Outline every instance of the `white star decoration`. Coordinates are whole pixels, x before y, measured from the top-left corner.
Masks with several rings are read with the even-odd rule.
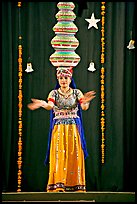
[[[89,21],[89,24],[88,29],[92,27],[92,26],[96,28],[97,29],[98,29],[97,22],[101,21],[99,20],[101,19],[95,19],[94,14],[93,12],[91,18],[92,19],[85,19],[88,23]]]

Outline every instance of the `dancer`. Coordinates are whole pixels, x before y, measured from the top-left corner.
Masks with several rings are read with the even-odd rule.
[[[85,170],[85,160],[88,155],[86,147],[86,143],[84,135],[82,120],[81,110],[87,110],[90,105],[90,101],[95,98],[96,91],[90,91],[84,94],[83,94],[81,90],[77,89],[72,76],[72,69],[65,69],[61,68],[57,70],[57,84],[55,89],[50,92],[47,98],[47,101],[38,99],[32,98],[32,103],[27,104],[30,110],[34,110],[42,107],[43,108],[51,111],[50,127],[48,145],[48,149],[45,161],[46,165],[49,161],[49,176],[48,183],[46,189],[47,192],[55,192],[64,191],[62,192],[71,191],[79,191],[83,192],[86,191]]]

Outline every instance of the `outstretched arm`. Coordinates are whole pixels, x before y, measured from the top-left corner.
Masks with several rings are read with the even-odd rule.
[[[52,101],[45,102],[47,101],[32,98],[31,101],[32,99],[32,103],[30,103],[26,106],[31,110],[35,110],[41,107],[45,108],[47,110],[51,110],[53,108],[54,104]]]

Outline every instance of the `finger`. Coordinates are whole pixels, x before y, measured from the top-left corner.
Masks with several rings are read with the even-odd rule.
[[[31,98],[32,102],[35,102],[36,103],[40,101],[37,99],[32,98],[32,100]]]
[[[32,110],[33,110],[33,108],[32,104],[28,104],[27,107]]]
[[[93,91],[91,91],[86,93],[83,95],[88,96],[93,95],[97,92]]]
[[[93,97],[93,96],[97,96],[95,94],[93,95],[94,94],[90,95],[84,96],[85,99],[89,99]]]
[[[30,110],[34,110],[38,108],[39,108],[39,106],[35,104],[35,105],[32,103],[28,104],[27,106]]]
[[[31,101],[34,102],[37,100],[35,98],[31,98]]]
[[[93,95],[97,93],[94,91],[90,91],[92,92],[89,92],[87,93]]]
[[[94,89],[93,91],[89,91],[85,93],[95,93]]]

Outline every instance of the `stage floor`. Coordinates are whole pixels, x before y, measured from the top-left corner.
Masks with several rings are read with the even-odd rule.
[[[59,192],[55,193],[39,192],[14,192],[2,193],[2,202],[135,202],[135,192],[97,192],[99,191],[95,192]]]

